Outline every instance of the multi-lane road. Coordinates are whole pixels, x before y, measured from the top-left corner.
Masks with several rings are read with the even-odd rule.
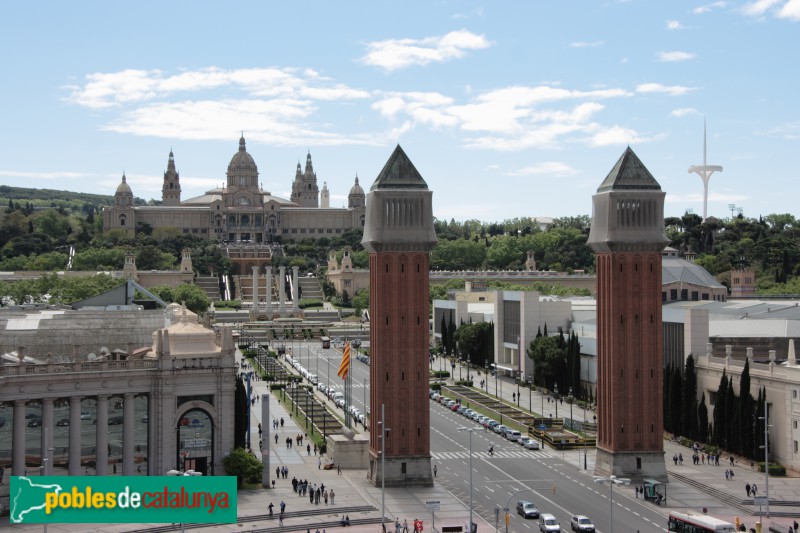
[[[501,530],[505,530],[504,509],[508,505],[510,517],[508,531],[538,531],[538,520],[526,520],[516,513],[516,501],[522,499],[532,501],[541,512],[555,515],[564,530],[569,531],[569,520],[573,514],[584,514],[593,520],[599,531],[605,533],[610,531],[639,532],[666,531],[666,518],[648,502],[634,498],[633,486],[614,485],[613,500],[610,485],[594,483],[591,471],[582,470],[584,457],[576,451],[563,453],[553,450],[527,450],[490,431],[486,432],[474,422],[432,401],[431,407],[431,455],[438,474],[435,480],[468,506],[470,498],[470,431],[457,431],[463,428],[472,429],[472,488],[473,512],[494,525],[497,511]],[[343,381],[335,375],[341,361],[341,350],[336,348],[324,349],[317,343],[298,343],[291,348],[295,358],[299,358],[302,365],[318,375],[320,380],[338,390],[343,390]],[[354,358],[352,362],[352,403],[365,413],[368,406],[369,366]],[[489,456],[488,447],[494,444],[494,456]],[[513,390],[513,386],[506,384],[507,391]]]

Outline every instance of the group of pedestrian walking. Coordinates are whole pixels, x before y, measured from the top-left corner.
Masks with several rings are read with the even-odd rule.
[[[758,488],[756,484],[754,482],[751,486],[751,484],[747,482],[745,487],[747,496],[750,497],[750,496],[755,497],[757,494]]]
[[[289,471],[287,466],[283,466],[281,467],[276,467],[275,471],[276,475],[276,478],[281,478],[286,479],[288,476],[288,471]]]

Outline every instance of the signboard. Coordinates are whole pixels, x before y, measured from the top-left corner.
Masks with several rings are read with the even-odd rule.
[[[544,431],[546,430],[546,426],[545,424],[541,424],[539,427],[540,430]]]
[[[768,504],[767,503],[767,497],[765,496],[755,496],[753,500],[754,505],[759,505],[759,506]]]
[[[440,509],[440,501],[436,500],[434,501],[426,501],[426,508],[430,511],[439,511]]]

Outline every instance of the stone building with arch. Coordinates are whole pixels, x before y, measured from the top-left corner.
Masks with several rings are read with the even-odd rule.
[[[120,230],[134,236],[138,226],[147,225],[153,229],[169,227],[178,229],[182,233],[208,239],[233,243],[258,244],[271,243],[277,240],[334,237],[353,229],[362,229],[365,218],[365,194],[356,177],[348,196],[348,207],[330,208],[330,193],[326,182],[320,192],[310,153],[306,156],[305,169],[298,162],[289,199],[277,197],[260,185],[258,168],[252,156],[247,151],[244,135],[239,140],[239,149],[232,157],[227,169],[225,185],[208,191],[200,196],[182,200],[180,178],[175,165],[174,154],[170,151],[162,188],[162,206],[135,206],[133,191],[124,173],[115,193],[115,206],[103,209],[103,231]]]
[[[117,475],[163,475],[171,469],[194,470],[207,475],[225,475],[222,459],[234,449],[235,346],[230,328],[209,329],[198,324],[196,315],[173,303],[166,310],[148,311],[128,306],[123,309],[47,310],[11,309],[0,312],[0,332],[14,338],[17,349],[4,355],[0,371],[0,416],[5,420],[0,429],[0,463],[13,475]]]

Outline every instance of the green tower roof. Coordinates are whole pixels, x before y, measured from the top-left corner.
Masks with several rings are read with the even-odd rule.
[[[598,189],[597,192],[603,192],[611,190],[661,190],[660,185],[629,146],[628,146],[624,152]]]
[[[371,192],[377,189],[428,189],[427,184],[398,143],[394,151],[370,188]]]

